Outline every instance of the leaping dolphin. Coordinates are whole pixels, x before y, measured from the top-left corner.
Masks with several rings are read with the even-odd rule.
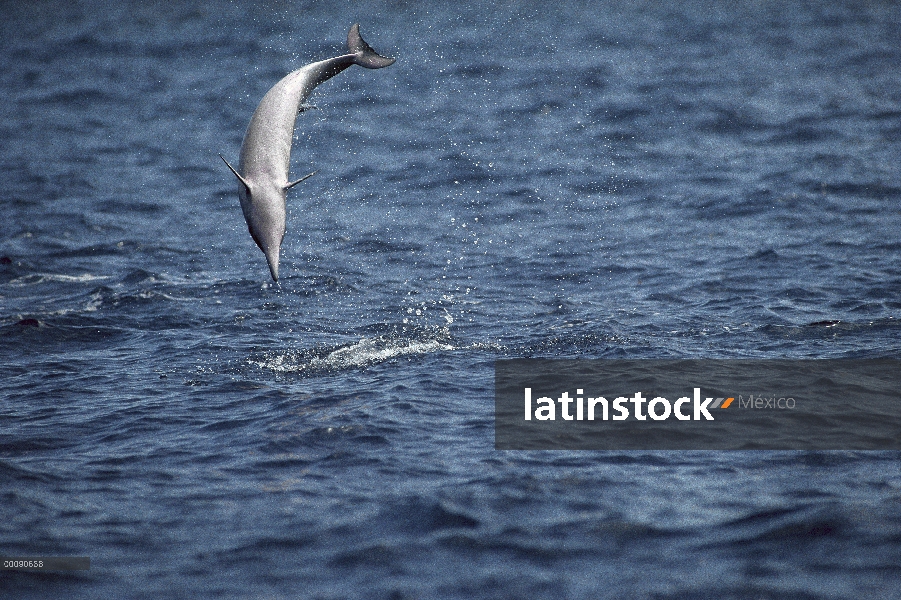
[[[349,30],[347,42],[350,53],[329,59],[312,63],[290,73],[273,86],[262,99],[251,118],[242,143],[239,166],[236,171],[220,153],[222,159],[239,180],[239,199],[250,234],[265,255],[273,280],[278,281],[280,247],[286,231],[286,191],[315,173],[311,173],[294,181],[288,179],[290,155],[296,117],[303,109],[302,105],[316,86],[354,64],[371,69],[386,67],[394,63],[396,59],[384,57],[375,52],[361,37],[358,24],[354,24]]]

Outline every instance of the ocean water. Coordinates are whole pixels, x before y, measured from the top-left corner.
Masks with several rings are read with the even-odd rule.
[[[901,12],[894,2],[755,2],[439,3],[66,2],[6,3],[0,29],[0,168],[4,176],[0,250],[0,554],[91,557],[91,570],[48,573],[0,572],[1,595],[18,598],[302,597],[307,598],[899,598],[901,587],[901,469],[897,452],[502,452],[494,449],[494,360],[501,358],[896,358],[901,347]],[[357,21],[372,47],[398,61],[386,70],[350,69],[317,88],[297,123],[291,174],[318,173],[290,192],[280,283],[275,285],[243,222],[233,177],[216,154],[236,162],[244,129],[260,97],[282,76],[305,63],[342,54],[348,27]]]

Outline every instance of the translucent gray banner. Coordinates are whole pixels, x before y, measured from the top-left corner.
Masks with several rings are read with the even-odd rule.
[[[590,360],[516,359],[495,362],[495,448],[504,450],[531,449],[684,449],[707,450],[753,449],[794,450],[901,450],[901,359],[771,360]]]

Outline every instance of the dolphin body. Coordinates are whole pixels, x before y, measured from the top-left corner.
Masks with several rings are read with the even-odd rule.
[[[296,117],[303,109],[302,104],[309,96],[315,87],[354,64],[371,69],[386,67],[394,63],[396,59],[384,57],[375,52],[360,36],[358,23],[350,28],[347,40],[350,53],[309,64],[290,73],[273,86],[262,99],[251,118],[242,143],[239,166],[236,171],[220,153],[221,158],[238,179],[240,204],[251,236],[265,255],[273,281],[278,281],[280,247],[286,231],[286,191],[312,175],[312,173],[294,181],[288,179],[290,155]]]

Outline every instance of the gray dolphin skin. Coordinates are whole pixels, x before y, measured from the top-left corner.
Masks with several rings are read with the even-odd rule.
[[[240,204],[251,236],[265,255],[273,281],[278,281],[280,247],[286,231],[286,191],[312,175],[312,173],[294,181],[288,179],[290,156],[296,117],[303,109],[302,104],[309,96],[315,87],[354,64],[374,70],[394,64],[395,59],[383,57],[374,51],[361,37],[358,24],[354,24],[347,35],[348,54],[309,64],[290,73],[273,86],[262,99],[252,116],[246,131],[241,148],[239,168],[235,169],[220,153],[221,158],[238,179]]]

